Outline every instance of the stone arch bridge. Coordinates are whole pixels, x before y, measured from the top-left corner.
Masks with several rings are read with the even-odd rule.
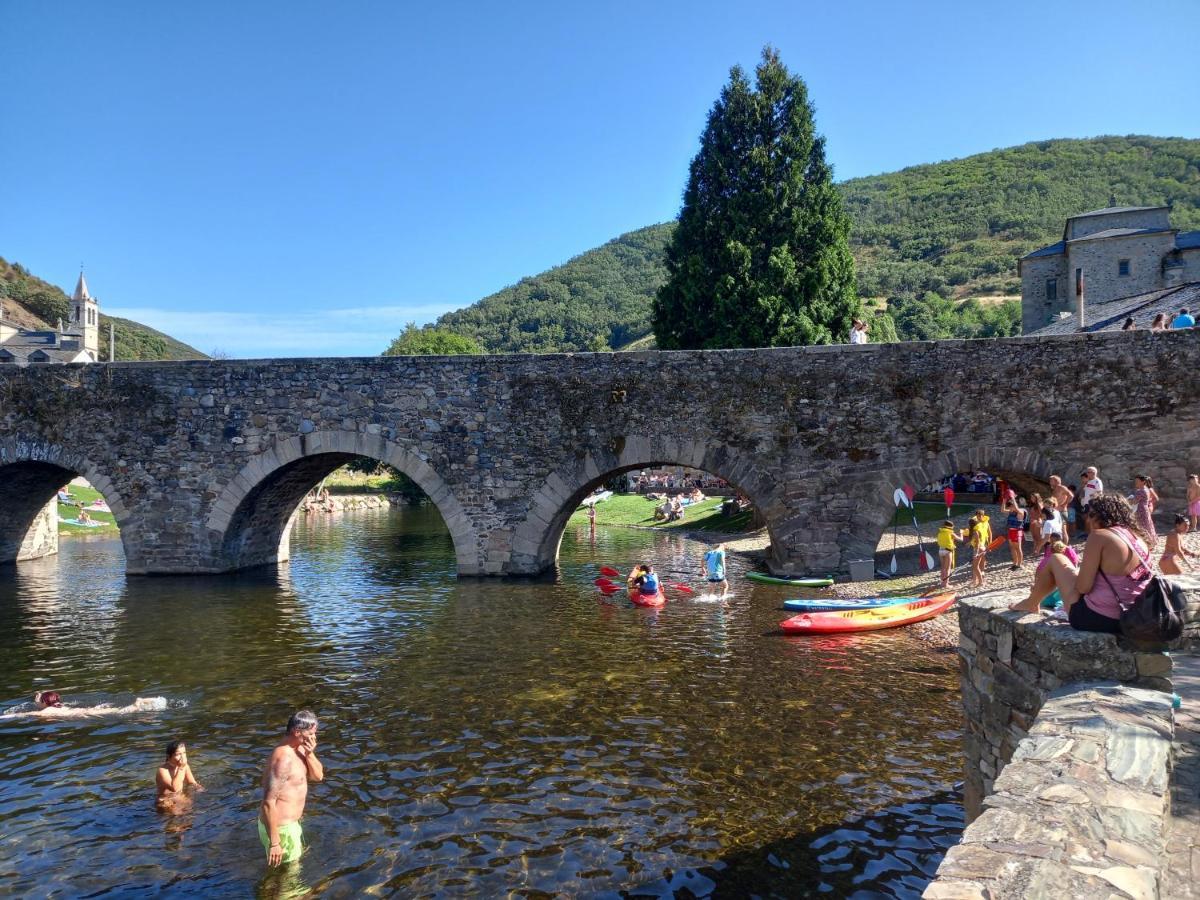
[[[725,479],[748,495],[764,517],[771,537],[770,566],[776,573],[843,572],[851,559],[870,556],[892,513],[893,489],[971,467],[1043,478],[1056,471],[1071,475],[1094,463],[1114,487],[1127,488],[1134,471],[1145,469],[1178,495],[1186,472],[1200,467],[1200,332],[1087,334],[1062,337],[751,350],[601,354],[126,363],[0,369],[0,563],[16,560],[37,516],[69,476],[83,475],[105,494],[118,523],[130,573],[218,573],[287,559],[289,521],[304,494],[330,471],[359,455],[392,464],[422,487],[440,511],[452,535],[460,575],[532,575],[553,567],[567,517],[591,489],[618,472],[665,463],[697,467]]]

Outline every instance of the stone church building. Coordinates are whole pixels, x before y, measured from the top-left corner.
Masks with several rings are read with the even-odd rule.
[[[0,303],[0,364],[14,364],[20,366],[39,363],[89,363],[99,361],[99,312],[97,299],[90,295],[82,271],[72,297],[71,323],[59,322],[59,328],[45,331],[28,330],[5,318],[3,306]]]
[[[1200,231],[1180,233],[1169,224],[1169,206],[1152,207],[1108,207],[1068,218],[1061,241],[1029,253],[1018,262],[1022,286],[1022,332],[1028,335],[1059,319],[1062,312],[1077,314],[1077,284],[1082,284],[1085,309],[1120,298],[1148,293],[1200,281]]]

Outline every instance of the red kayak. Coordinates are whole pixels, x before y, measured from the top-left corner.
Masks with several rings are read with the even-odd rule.
[[[660,607],[666,604],[666,597],[660,587],[656,594],[650,595],[643,594],[637,587],[629,587],[629,599],[633,604],[644,607]]]
[[[902,604],[868,609],[837,612],[816,612],[799,614],[780,623],[780,628],[790,634],[828,634],[870,631],[902,626],[936,617],[950,608],[956,600],[956,593],[946,592]]]

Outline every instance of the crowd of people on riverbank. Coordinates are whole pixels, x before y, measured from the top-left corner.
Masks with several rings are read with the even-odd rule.
[[[1011,608],[1025,612],[1043,611],[1063,617],[1079,630],[1120,633],[1120,616],[1142,597],[1155,573],[1177,575],[1192,570],[1194,553],[1186,548],[1183,537],[1196,530],[1200,513],[1200,474],[1188,475],[1185,510],[1173,515],[1171,528],[1161,541],[1154,521],[1160,498],[1150,474],[1136,474],[1130,494],[1107,490],[1097,468],[1089,466],[1082,472],[1080,485],[1066,484],[1060,476],[1051,476],[1047,494],[1034,493],[1020,499],[1011,485],[1005,485],[999,498],[1003,522],[1001,533],[993,538],[990,518],[982,508],[975,511],[966,527],[960,529],[948,518],[937,532],[942,587],[949,586],[960,544],[971,551],[971,587],[984,586],[988,554],[1007,542],[1012,570],[1021,570],[1029,558],[1035,561],[1029,595]],[[1152,558],[1163,545],[1157,562]],[[1027,555],[1026,541],[1032,545]]]

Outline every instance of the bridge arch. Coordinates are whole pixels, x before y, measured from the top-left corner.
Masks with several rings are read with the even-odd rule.
[[[555,565],[568,520],[584,498],[605,481],[630,470],[663,466],[682,466],[707,472],[724,480],[747,497],[764,518],[771,541],[771,553],[774,557],[784,538],[782,487],[757,468],[752,453],[743,454],[732,448],[700,441],[629,436],[607,449],[595,449],[576,456],[548,476],[531,498],[526,516],[513,532],[510,555],[504,560],[488,559],[488,568],[504,574],[535,574]]]
[[[426,494],[442,516],[453,541],[459,574],[478,574],[479,536],[460,502],[440,475],[425,461],[404,448],[379,436],[347,431],[318,431],[286,439],[254,457],[228,482],[212,506],[206,525],[214,553],[224,571],[276,563],[289,558],[289,526],[302,499],[323,477],[353,459],[363,456],[389,465],[412,479]]]
[[[86,455],[57,443],[36,439],[7,439],[0,442],[0,564],[11,563],[25,557],[31,530],[40,512],[54,499],[59,488],[76,476],[82,476],[103,495],[118,527],[128,566],[133,568],[139,561],[137,528],[120,490],[104,470]],[[52,542],[55,552],[57,548],[57,535],[55,531]]]
[[[839,536],[843,567],[852,559],[873,558],[880,539],[889,527],[896,510],[894,495],[896,489],[906,484],[919,488],[926,483],[940,481],[944,476],[958,472],[981,470],[1010,479],[1014,476],[1034,479],[1044,483],[1052,474],[1060,474],[1067,480],[1066,473],[1073,470],[1037,451],[1022,448],[989,446],[970,446],[940,452],[914,466],[890,469],[864,476],[857,480],[855,511],[850,519],[848,531]]]

